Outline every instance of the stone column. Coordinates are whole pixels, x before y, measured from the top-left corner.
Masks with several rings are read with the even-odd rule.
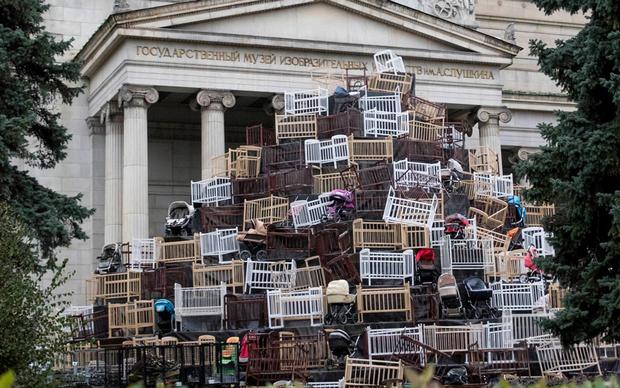
[[[234,95],[227,91],[202,90],[197,94],[196,101],[201,110],[201,172],[202,179],[207,179],[212,177],[211,161],[213,157],[221,155],[225,152],[225,136],[224,113],[225,109],[233,107],[236,102]]]
[[[122,177],[123,175],[123,116],[121,110],[116,103],[109,102],[104,109],[101,117],[105,124],[105,199],[104,228],[104,242],[105,244],[123,241],[122,228],[122,224],[123,211],[122,207],[123,185]]]
[[[481,107],[477,112],[480,146],[484,146],[488,147],[496,153],[498,157],[498,161],[499,173],[501,174],[503,170],[502,166],[502,162],[500,132],[499,122],[507,123],[511,120],[512,116],[511,112],[507,109],[503,107]]]
[[[119,91],[119,106],[123,107],[124,120],[123,152],[122,217],[123,226],[122,233],[123,241],[130,241],[134,238],[149,238],[148,168],[148,127],[147,112],[150,105],[158,101],[159,96],[157,90],[149,87],[125,86]]]

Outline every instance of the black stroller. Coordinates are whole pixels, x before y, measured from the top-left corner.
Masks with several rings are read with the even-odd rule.
[[[499,314],[498,309],[491,307],[490,303],[493,291],[486,285],[482,279],[475,277],[468,277],[463,281],[463,285],[465,292],[465,297],[463,302],[465,315],[467,319],[491,319],[498,318]]]
[[[112,243],[103,246],[101,255],[97,257],[98,264],[95,273],[98,274],[104,274],[121,272],[125,272],[126,268],[123,259],[123,254],[129,255],[128,244],[118,243]],[[125,251],[122,249],[125,248]]]
[[[347,356],[351,357],[355,357],[358,349],[357,347],[359,339],[359,337],[354,341],[346,331],[340,329],[336,329],[328,333],[328,342],[329,348],[333,356],[333,358],[327,360],[326,365],[327,368],[334,367],[345,368],[345,359]]]
[[[168,212],[166,219],[165,230],[165,234],[167,237],[174,236],[191,236],[193,233],[192,226],[192,222],[195,212],[194,207],[183,201],[174,201],[169,205]]]

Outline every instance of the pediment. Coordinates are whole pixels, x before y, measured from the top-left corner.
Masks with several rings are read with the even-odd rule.
[[[379,17],[372,17],[351,11],[327,2],[312,2],[291,7],[275,9],[258,13],[242,14],[218,19],[200,21],[193,23],[173,25],[166,28],[190,31],[254,36],[315,42],[327,42],[359,46],[371,46],[413,49],[429,51],[462,51],[473,52],[469,49],[461,47],[451,42],[441,41],[385,22]]]
[[[501,66],[508,65],[521,48],[498,38],[450,22],[389,0],[199,0],[111,15],[91,38],[78,55],[78,59],[89,62],[114,47],[125,34],[143,36],[151,36],[159,31],[166,34],[165,40],[198,40],[207,35],[229,36],[232,41],[273,40],[280,47],[321,51],[334,51],[356,53],[370,53],[385,48],[396,49],[400,55],[413,58],[427,58],[441,56],[448,60],[467,62],[495,63]]]

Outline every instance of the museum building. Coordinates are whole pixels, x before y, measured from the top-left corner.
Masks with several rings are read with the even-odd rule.
[[[552,82],[538,71],[536,59],[528,56],[528,38],[539,38],[547,42],[573,35],[585,21],[581,17],[563,14],[544,16],[530,1],[496,0],[297,0],[105,1],[49,0],[51,7],[46,17],[47,29],[63,38],[75,37],[75,46],[65,59],[80,61],[87,88],[71,107],[59,107],[63,121],[73,135],[67,158],[54,172],[34,172],[41,182],[66,194],[84,193],[84,204],[97,210],[84,227],[91,238],[64,251],[77,275],[69,285],[78,304],[85,299],[84,281],[92,272],[96,256],[105,243],[163,235],[164,220],[170,201],[190,199],[190,182],[211,177],[212,159],[246,142],[246,127],[259,124],[273,129],[275,116],[283,112],[285,92],[324,88],[332,94],[336,86],[346,86],[346,78],[374,72],[373,53],[388,49],[403,57],[407,71],[415,76],[415,95],[446,106],[449,121],[466,120],[473,128],[465,147],[487,146],[496,152],[505,173],[542,143],[536,123],[553,121],[553,111],[574,108]]]

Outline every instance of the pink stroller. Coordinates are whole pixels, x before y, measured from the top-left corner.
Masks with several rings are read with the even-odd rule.
[[[350,191],[342,189],[333,189],[329,195],[329,199],[331,202],[327,207],[327,220],[332,220],[337,221],[350,219],[355,211],[355,201],[353,193]]]

